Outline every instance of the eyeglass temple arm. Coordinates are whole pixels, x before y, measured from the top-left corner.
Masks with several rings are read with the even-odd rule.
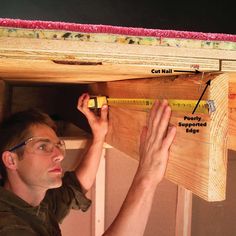
[[[25,145],[27,143],[25,141],[15,146],[8,150],[11,152]]]

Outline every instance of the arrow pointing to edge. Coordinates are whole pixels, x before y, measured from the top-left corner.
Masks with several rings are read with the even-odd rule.
[[[193,73],[197,74],[201,73],[201,72],[197,70],[193,71],[181,70],[174,70],[174,72],[182,72]]]
[[[205,92],[208,86],[210,86],[211,80],[209,80],[205,83],[207,84],[203,92],[202,93],[202,94],[197,103],[192,113],[193,115],[196,110]]]

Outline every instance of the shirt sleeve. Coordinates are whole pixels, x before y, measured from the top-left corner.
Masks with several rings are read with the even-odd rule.
[[[48,190],[46,195],[44,201],[48,206],[50,208],[49,210],[53,213],[56,218],[58,222],[61,222],[68,213],[69,213],[70,209],[74,209],[81,210],[84,212],[87,211],[91,204],[91,200],[86,197],[82,190],[82,188],[74,172],[66,172],[62,180],[62,185],[60,188]]]

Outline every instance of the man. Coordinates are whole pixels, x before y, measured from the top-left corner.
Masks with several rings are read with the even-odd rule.
[[[74,172],[66,172],[63,178],[61,163],[65,154],[65,143],[57,137],[53,121],[45,114],[31,110],[15,114],[1,125],[0,130],[1,137],[0,144],[1,159],[0,163],[3,185],[0,189],[0,236],[6,236],[61,235],[58,224],[67,214],[71,208],[86,211],[92,202],[86,198],[85,194],[93,184],[99,164],[103,145],[108,128],[108,108],[105,104],[101,110],[101,116],[97,117],[88,109],[89,94],[84,94],[79,98],[77,107],[87,118],[93,134],[93,141],[86,155]],[[108,236],[136,236],[143,235],[151,207],[155,189],[164,176],[168,159],[168,153],[177,129],[169,126],[171,110],[166,101],[161,103],[157,101],[152,108],[147,124],[142,131],[140,145],[140,162],[131,187],[117,217],[104,234]]]

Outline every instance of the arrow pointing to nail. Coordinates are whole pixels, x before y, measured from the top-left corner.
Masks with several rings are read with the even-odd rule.
[[[201,73],[201,72],[197,70],[193,71],[181,70],[174,70],[174,72],[182,72],[193,73],[197,74]]]
[[[210,86],[211,80],[209,80],[206,82],[206,86],[203,92],[202,93],[202,94],[199,99],[192,113],[193,115],[196,110],[203,96],[206,91],[207,87]]]

